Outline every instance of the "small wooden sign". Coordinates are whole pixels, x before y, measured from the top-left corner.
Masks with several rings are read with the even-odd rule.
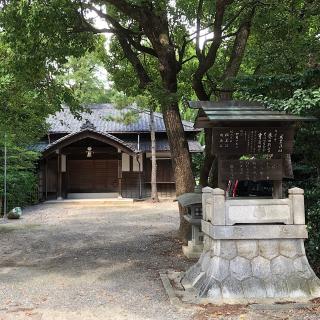
[[[291,154],[293,150],[294,128],[268,127],[252,127],[248,128],[232,127],[226,128],[213,128],[213,154],[236,154],[240,155],[249,154]]]
[[[224,160],[220,159],[219,162],[219,169],[220,181],[237,180],[249,180],[253,181],[266,180],[282,180],[283,176],[283,159],[261,160]]]

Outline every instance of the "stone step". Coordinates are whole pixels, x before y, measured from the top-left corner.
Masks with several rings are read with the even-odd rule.
[[[109,192],[111,193],[68,193],[67,198],[68,199],[107,199],[116,199],[119,197],[119,193],[114,193]]]
[[[106,206],[128,206],[133,205],[134,201],[133,199],[121,198],[108,198],[104,199],[70,199],[54,200],[50,200],[43,202],[46,204],[62,204],[66,205],[68,204],[86,206],[101,206],[99,205]]]

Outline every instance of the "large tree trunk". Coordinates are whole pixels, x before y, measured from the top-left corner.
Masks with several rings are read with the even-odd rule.
[[[158,194],[157,189],[157,172],[156,151],[156,144],[155,131],[154,116],[154,112],[152,108],[150,108],[150,124],[151,144],[151,198],[153,202],[159,202]]]
[[[182,124],[177,103],[174,103],[163,112],[171,153],[176,185],[176,194],[180,195],[187,192],[193,192],[195,184],[191,164],[191,159],[185,134]],[[185,211],[179,205],[180,217],[179,237],[185,241],[187,240],[187,236],[190,230],[190,225],[184,218]]]
[[[144,52],[152,55],[158,59],[159,72],[162,80],[162,86],[159,91],[163,90],[164,97],[160,102],[171,152],[176,185],[176,194],[179,195],[186,192],[192,192],[194,189],[194,180],[188,146],[184,131],[176,98],[177,88],[177,75],[181,67],[177,60],[176,55],[175,47],[170,36],[169,26],[166,11],[161,11],[153,10],[152,6],[137,6],[123,0],[107,0],[107,2],[115,6],[119,10],[138,22],[146,36],[150,41],[152,48],[147,48],[138,44],[138,47]],[[116,19],[108,15],[104,15],[117,31],[117,36],[126,58],[130,61],[135,70],[140,81],[140,86],[144,88],[153,82],[143,65],[136,52],[132,48],[134,41],[131,37]],[[183,217],[185,211],[180,209],[180,226],[179,231],[181,238],[185,239],[189,229],[189,225]]]

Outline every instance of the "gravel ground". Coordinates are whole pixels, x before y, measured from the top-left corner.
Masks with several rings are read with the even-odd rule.
[[[243,320],[274,319],[320,319],[320,309],[316,306],[307,310],[290,311],[254,311],[242,306],[238,307],[188,306],[178,309],[170,305],[159,276],[159,271],[165,269],[184,270],[193,263],[181,256],[181,244],[175,239],[178,220],[177,203],[163,202],[156,205],[149,203],[136,203],[130,207],[83,206],[62,204],[40,205],[25,209],[23,219],[0,225],[0,320],[17,319],[56,320],[120,320],[125,319],[140,320],[195,319],[199,320],[210,319],[239,319]]]
[[[24,212],[23,219],[0,225],[0,319],[123,319],[190,319],[192,312],[188,311],[177,312],[170,304],[162,286],[159,276],[159,269],[185,269],[190,263],[181,256],[181,245],[174,239],[178,218],[176,203],[165,202],[154,206],[147,203],[137,203],[130,207],[108,207],[104,206],[90,207],[75,205],[40,205],[28,208]]]

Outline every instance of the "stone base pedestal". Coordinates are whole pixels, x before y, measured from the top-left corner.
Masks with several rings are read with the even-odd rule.
[[[184,255],[188,258],[192,259],[193,258],[199,258],[201,255],[203,251],[203,245],[201,244],[195,245],[192,241],[188,241],[188,245],[186,246],[182,246],[182,250]]]
[[[309,300],[316,297],[320,297],[320,282],[309,265],[305,252],[303,239],[277,239],[255,240],[213,240],[206,236],[205,249],[197,263],[188,270],[181,281],[185,289],[193,292],[200,298],[206,298],[214,303],[257,302],[269,299],[276,301],[290,301]]]

